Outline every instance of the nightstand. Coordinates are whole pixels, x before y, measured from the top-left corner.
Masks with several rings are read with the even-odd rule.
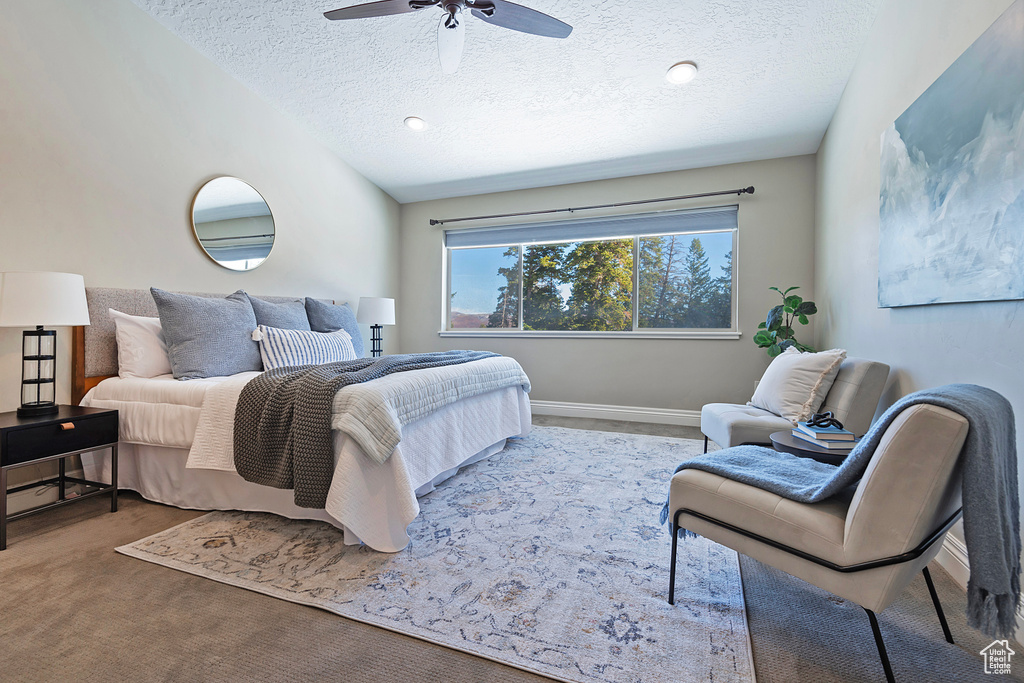
[[[56,414],[36,417],[18,417],[16,412],[0,413],[0,551],[6,548],[7,522],[98,495],[111,494],[111,512],[117,511],[117,467],[118,411],[112,410],[61,405]],[[107,448],[112,450],[111,483],[107,484],[66,476],[65,457]],[[54,484],[58,486],[58,500],[7,516],[7,494]],[[60,472],[57,477],[7,490],[8,470],[58,459]],[[70,498],[65,495],[67,483],[85,485],[96,489]]]

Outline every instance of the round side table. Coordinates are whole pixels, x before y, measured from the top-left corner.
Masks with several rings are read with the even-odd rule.
[[[775,450],[792,454],[796,456],[810,458],[830,465],[840,465],[860,440],[851,441],[849,448],[840,449],[820,447],[792,435],[791,431],[779,431],[771,434],[770,438]]]

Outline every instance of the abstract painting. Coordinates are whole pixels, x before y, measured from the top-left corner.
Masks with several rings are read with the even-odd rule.
[[[880,307],[962,302],[1024,299],[1024,0],[1017,0],[882,134],[878,298]]]

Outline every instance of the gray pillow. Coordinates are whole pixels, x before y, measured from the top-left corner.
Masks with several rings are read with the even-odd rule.
[[[287,302],[273,303],[248,295],[247,296],[253,310],[257,324],[281,329],[300,330],[308,331],[311,329],[303,300],[298,300]]]
[[[258,345],[251,336],[257,325],[253,309],[246,294],[240,290],[224,299],[200,297],[169,292],[155,288],[150,289],[157,307],[174,377],[180,380],[232,375],[240,372],[263,370]]]
[[[351,335],[352,343],[358,358],[364,357],[364,342],[354,313],[348,304],[338,305],[327,304],[307,296],[304,303],[311,331],[325,333],[343,329]]]

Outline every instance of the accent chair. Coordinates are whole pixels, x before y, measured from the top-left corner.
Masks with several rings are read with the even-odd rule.
[[[889,366],[883,363],[859,358],[847,358],[842,363],[838,374],[824,401],[821,411],[832,411],[845,428],[861,437],[867,431],[873,418],[888,376]],[[704,452],[707,452],[709,439],[724,448],[744,444],[751,444],[771,446],[770,436],[773,432],[792,429],[794,425],[787,419],[757,407],[738,404],[714,403],[704,405],[701,412],[700,428],[704,436]]]
[[[672,541],[669,604],[673,603],[677,546],[677,530],[683,528],[727,546],[860,605],[868,616],[888,682],[895,681],[875,615],[894,601],[919,570],[923,572],[947,642],[954,642],[926,566],[940,550],[942,538],[961,515],[961,468],[959,456],[968,431],[968,421],[958,413],[929,404],[917,404],[904,409],[885,431],[860,482],[840,495],[815,504],[801,503],[716,474],[690,469],[675,474],[670,482],[669,518]]]

